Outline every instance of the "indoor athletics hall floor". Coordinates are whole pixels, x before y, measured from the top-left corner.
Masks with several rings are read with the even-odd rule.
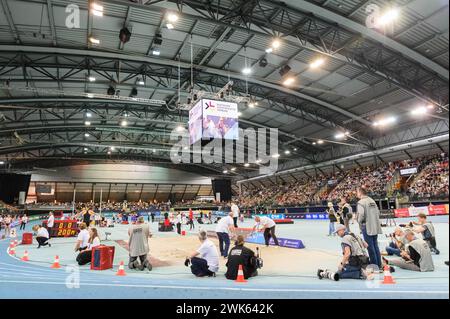
[[[91,271],[88,266],[80,267],[80,288],[66,286],[66,278],[74,278],[74,274],[66,271],[74,268],[64,266],[75,265],[74,238],[51,238],[52,248],[44,247],[38,250],[35,245],[21,246],[16,247],[16,257],[10,256],[7,251],[10,240],[0,240],[0,298],[89,298],[104,298],[137,299],[142,298],[187,299],[218,298],[222,299],[307,298],[361,298],[365,299],[390,298],[449,298],[449,269],[444,263],[449,257],[449,233],[448,216],[432,218],[436,228],[438,245],[442,255],[433,256],[436,268],[434,273],[417,273],[399,269],[393,274],[396,285],[379,285],[378,280],[371,282],[356,280],[345,280],[337,282],[317,279],[316,273],[319,266],[335,270],[340,259],[340,248],[339,237],[327,237],[328,221],[297,221],[292,225],[278,225],[277,232],[279,237],[302,239],[307,249],[299,250],[284,248],[262,248],[262,254],[265,264],[258,277],[252,279],[247,283],[235,283],[224,278],[225,261],[221,261],[221,269],[216,278],[194,278],[183,264],[187,253],[198,246],[198,241],[193,231],[183,238],[174,233],[165,233],[157,232],[157,223],[152,224],[154,236],[150,241],[151,257],[154,268],[152,272],[131,271],[126,267],[127,277],[114,276],[121,260],[127,264],[128,256],[126,248],[127,226],[117,225],[113,228],[100,228],[101,239],[105,238],[105,231],[112,232],[107,241],[103,240],[103,244],[116,246],[115,264],[114,269],[103,271]],[[53,269],[49,268],[55,256],[59,255],[62,269]],[[20,260],[25,250],[28,250],[30,261],[24,262]],[[379,237],[382,248],[386,245],[387,239],[384,235]],[[251,227],[251,220],[248,220],[240,227]],[[214,225],[201,225],[206,229],[214,230]],[[392,231],[393,227],[383,228],[386,234]],[[406,221],[397,220],[397,224]],[[30,223],[26,229],[32,229]]]

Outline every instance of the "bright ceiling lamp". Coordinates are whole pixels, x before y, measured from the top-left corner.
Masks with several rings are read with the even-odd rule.
[[[291,153],[291,151],[289,150],[285,150],[284,154],[286,155],[290,155]]]
[[[91,7],[92,11],[92,14],[96,16],[102,17],[103,15],[103,6],[96,3],[93,3]]]
[[[377,26],[380,27],[385,26],[394,22],[399,17],[400,13],[400,11],[396,8],[392,8],[379,17],[377,21]]]
[[[90,44],[91,43],[96,45],[100,44],[100,40],[93,37],[89,37]]]
[[[139,80],[138,83],[138,85],[144,86],[145,85],[145,81],[141,80]]]
[[[128,126],[128,122],[126,120],[122,120],[120,124],[123,128],[124,127]]]
[[[95,82],[96,80],[96,78],[92,76],[89,76],[88,78],[89,82]]]
[[[337,133],[335,136],[336,139],[341,139],[345,138],[345,137],[350,135],[350,132],[346,131],[348,132],[341,133]]]
[[[244,166],[245,167],[250,167],[250,164],[249,163],[245,163]]]
[[[223,173],[224,174],[228,174],[228,170],[224,170]]]
[[[243,69],[242,73],[245,75],[250,75],[252,73],[252,69],[248,67],[247,67]]]
[[[91,126],[91,122],[90,121],[86,121],[84,122],[85,126]]]
[[[320,145],[324,144],[324,141],[323,140],[319,140],[316,142]]]
[[[276,153],[277,154],[273,154],[272,157],[273,158],[279,158],[280,156],[280,154]]]
[[[310,63],[310,68],[315,69],[320,67],[325,63],[325,59],[321,58],[319,58]]]
[[[167,18],[168,22],[173,23],[177,22],[179,20],[179,16],[175,13],[171,12],[173,13],[169,13],[167,16]]]
[[[177,132],[182,132],[186,129],[184,127],[180,125],[181,126],[179,126],[176,128]]]
[[[281,46],[281,40],[277,38],[275,39],[271,42],[271,46],[270,47],[266,49],[266,53],[270,54],[271,53],[280,48]]]
[[[288,87],[291,86],[295,83],[296,79],[293,77],[289,77],[283,80],[283,85]]]
[[[377,127],[384,126],[395,123],[398,120],[394,117],[392,116],[380,120],[373,123],[373,126]]]
[[[89,133],[85,133],[85,135],[83,135],[87,138],[91,136],[90,135]]]
[[[419,107],[411,111],[411,114],[415,116],[423,115],[427,114],[428,110],[428,108],[423,106],[421,107]]]
[[[234,171],[232,172],[236,171],[236,168],[233,167],[232,169],[231,167],[231,171]]]

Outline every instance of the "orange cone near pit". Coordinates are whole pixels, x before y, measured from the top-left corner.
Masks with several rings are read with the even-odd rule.
[[[239,265],[238,275],[236,281],[234,282],[241,283],[246,283],[247,281],[244,276],[243,267],[242,265]]]

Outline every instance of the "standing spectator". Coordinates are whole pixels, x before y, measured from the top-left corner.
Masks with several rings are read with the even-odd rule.
[[[53,212],[49,212],[49,216],[47,222],[47,230],[49,234],[50,237],[49,238],[51,237],[51,230],[54,226],[54,216]]]
[[[11,229],[10,227],[12,220],[11,216],[9,215],[8,215],[4,218],[3,222],[5,229],[5,236],[6,238],[10,237],[10,233]]]
[[[144,224],[144,219],[141,215],[137,220],[137,224],[131,225],[128,231],[129,237],[129,252],[130,256],[129,263],[129,269],[138,269],[142,271],[146,268],[150,271],[152,270],[152,266],[149,261],[147,257],[149,253],[149,245],[148,241],[152,236],[150,229],[148,224]]]
[[[178,212],[176,218],[176,222],[177,232],[180,236],[181,235],[182,219],[182,217],[181,212]]]
[[[337,221],[336,213],[333,206],[333,203],[329,202],[326,211],[328,213],[329,219],[329,232],[328,236],[330,236],[335,235],[335,224]]]
[[[237,224],[240,213],[239,207],[233,202],[231,204],[231,211],[233,215],[232,215],[234,223],[234,227],[237,228],[238,228],[238,224]]]
[[[194,222],[194,214],[192,209],[189,209],[189,220],[190,230],[191,230],[195,229]]]
[[[367,249],[369,253],[370,263],[376,265],[381,268],[382,264],[381,255],[380,250],[378,244],[378,235],[383,233],[382,232],[380,221],[380,212],[375,202],[372,198],[368,197],[365,188],[361,187],[358,187],[357,192],[357,196],[359,199],[357,206],[357,210],[358,222],[363,235],[365,241],[368,245]]]
[[[26,225],[28,222],[28,218],[26,214],[24,214],[21,219],[20,229],[18,230],[25,230]]]

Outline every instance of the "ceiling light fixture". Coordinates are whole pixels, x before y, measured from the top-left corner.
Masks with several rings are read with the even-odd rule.
[[[312,68],[315,69],[315,68],[319,68],[321,66],[325,63],[325,60],[323,58],[319,58],[315,60],[310,64],[311,69]]]

